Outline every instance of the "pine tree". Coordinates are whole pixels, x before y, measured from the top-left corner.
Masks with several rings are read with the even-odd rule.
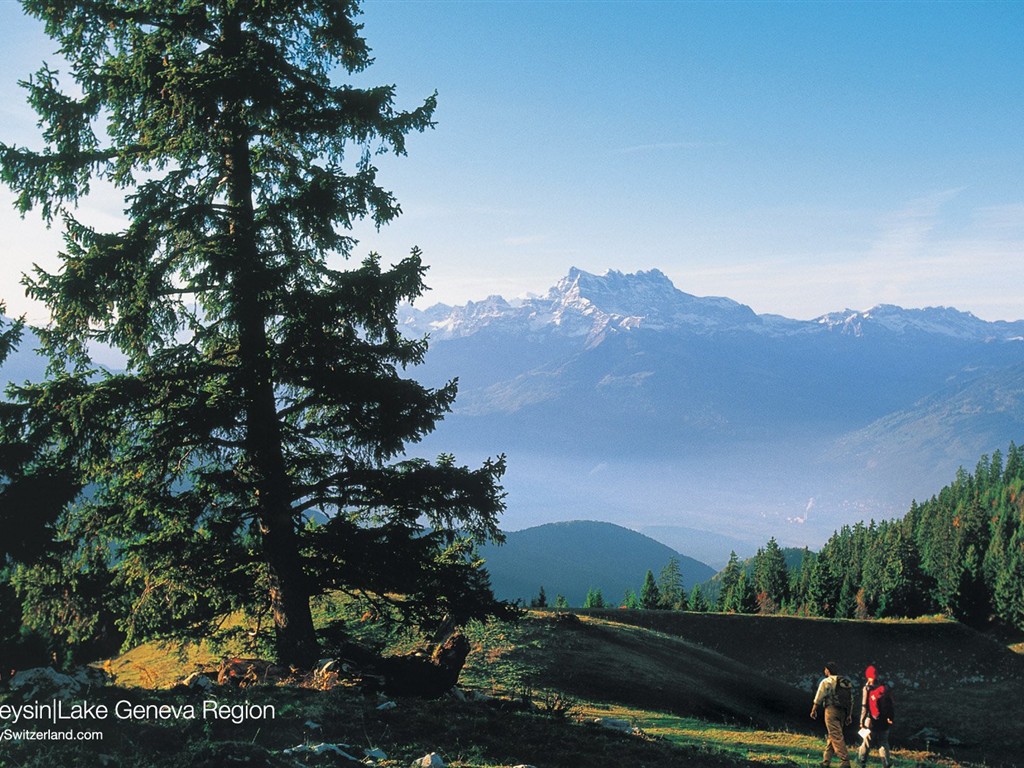
[[[854,583],[851,571],[847,571],[844,576],[835,613],[835,618],[854,618],[857,610],[857,596],[859,589]]]
[[[834,616],[835,606],[838,596],[838,590],[831,572],[830,560],[827,550],[823,549],[811,562],[807,588],[806,608],[811,616]]]
[[[741,572],[739,580],[734,588],[729,606],[726,610],[749,614],[756,613],[759,607],[753,579],[745,570]]]
[[[755,589],[758,595],[758,602],[764,612],[774,613],[789,597],[789,575],[784,553],[773,536],[768,542],[764,549],[758,551],[755,561],[754,571]]]
[[[588,592],[583,607],[586,609],[601,609],[605,607],[602,593],[600,589],[594,588],[588,589]]]
[[[537,596],[531,600],[530,606],[534,608],[544,608],[548,607],[548,603],[544,587],[545,586],[541,585]]]
[[[1014,480],[1018,480],[1024,470],[1024,455],[1022,455],[1022,449],[1013,442],[1011,442],[1008,449],[1005,464],[1003,477],[1005,484],[1011,484]]]
[[[686,599],[680,565],[677,557],[671,556],[668,562],[662,569],[659,574],[657,585],[660,595],[660,607],[672,610],[686,610]]]
[[[652,571],[647,570],[639,595],[640,608],[649,610],[661,608],[661,594]]]
[[[279,661],[307,666],[319,658],[309,599],[330,588],[363,595],[422,625],[499,611],[472,548],[499,536],[501,458],[470,470],[444,455],[434,462],[401,458],[406,446],[430,432],[454,402],[454,382],[433,391],[401,375],[422,360],[427,344],[400,335],[395,308],[424,291],[419,251],[387,270],[372,253],[356,268],[337,270],[327,259],[352,253],[351,224],[362,217],[383,226],[400,212],[395,198],[378,184],[373,159],[380,152],[404,154],[406,134],[432,127],[433,97],[409,112],[395,109],[393,87],[358,88],[336,83],[335,74],[357,74],[372,62],[351,1],[293,0],[90,2],[27,0],[24,4],[59,44],[74,86],[65,93],[60,75],[45,65],[25,84],[47,143],[41,152],[0,144],[3,181],[17,193],[17,207],[65,225],[61,269],[27,278],[28,292],[51,308],[53,326],[37,330],[52,361],[47,383],[22,389],[15,404],[3,410],[5,484],[0,514],[3,528],[71,542],[64,565],[79,561],[83,544],[107,546],[115,591],[132,599],[121,621],[130,638],[208,634],[220,616],[243,608],[259,627],[269,613]],[[108,182],[125,194],[127,226],[120,232],[100,232],[75,217],[74,206],[97,182]],[[89,359],[89,346],[110,343],[126,355],[125,373],[100,373]]]
[[[6,660],[14,659],[21,629],[23,625],[22,616],[22,609],[11,581],[11,574],[2,548],[0,550],[0,660],[0,683],[4,680],[13,663]],[[23,328],[23,321],[10,322],[4,317],[5,305],[0,301],[0,364],[2,364],[19,342]]]
[[[881,552],[879,557],[881,570],[877,602],[877,617],[913,617],[921,614],[924,601],[923,591],[924,579],[920,569],[920,562],[917,549],[912,540],[908,539],[899,525],[893,524],[887,527],[881,541]]]
[[[738,598],[735,592],[742,573],[742,569],[737,554],[732,550],[725,569],[722,571],[719,584],[720,588],[717,605],[718,611],[738,611]]]
[[[1024,526],[1021,526],[1014,534],[1007,548],[1005,563],[996,578],[993,601],[999,618],[1007,624],[1019,630],[1024,630],[1024,570]]]
[[[805,547],[798,567],[790,576],[789,591],[790,596],[789,609],[796,613],[807,612],[809,591],[811,576],[817,556]]]
[[[689,610],[696,612],[706,612],[710,610],[711,606],[704,594],[699,584],[695,584],[691,590],[688,598]]]

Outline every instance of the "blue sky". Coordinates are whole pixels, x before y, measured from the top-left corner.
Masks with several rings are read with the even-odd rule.
[[[407,158],[381,158],[381,180],[400,198],[405,214],[381,234],[361,227],[359,255],[371,249],[394,261],[418,244],[431,267],[426,304],[545,291],[573,266],[593,271],[660,268],[683,290],[697,295],[725,295],[764,311],[805,319],[845,307],[953,305],[988,319],[1024,319],[1024,43],[1024,3],[594,2],[374,0],[364,5],[363,23],[377,61],[357,84],[396,83],[400,105],[409,107],[438,90],[437,129],[410,139]],[[5,141],[31,143],[35,123],[14,83],[35,69],[52,47],[12,0],[0,0],[0,130]],[[10,193],[1,191],[0,294],[14,311],[40,312],[21,298],[16,275],[35,261],[51,266],[58,239],[32,216],[22,223],[9,209]],[[83,213],[99,225],[117,226],[117,200],[102,190]]]

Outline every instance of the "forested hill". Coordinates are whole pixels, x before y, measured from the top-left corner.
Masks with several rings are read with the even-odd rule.
[[[808,615],[842,618],[913,616],[942,613],[976,626],[994,621],[1024,631],[1024,451],[1012,442],[1005,457],[999,452],[981,458],[972,474],[961,468],[953,482],[927,501],[913,504],[903,519],[845,526],[833,534],[819,553],[808,553],[800,567],[781,580],[767,565],[774,541],[758,555],[764,562],[752,580],[746,580],[732,562],[723,574],[719,608],[753,612],[765,606],[779,606],[783,611]]]
[[[571,605],[582,606],[591,589],[602,589],[604,598],[617,604],[627,590],[635,590],[640,587],[648,570],[659,571],[674,557],[678,565],[681,587],[687,590],[713,575],[712,568],[637,532],[609,523],[594,521],[571,521],[547,524],[509,533],[502,546],[487,545],[481,551],[496,595],[500,598],[528,603],[544,588],[552,603],[559,594]]]

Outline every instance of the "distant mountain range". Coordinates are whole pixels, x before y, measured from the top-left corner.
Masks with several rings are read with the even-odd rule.
[[[716,571],[704,563],[680,554],[669,547],[639,533],[609,523],[590,521],[571,521],[547,524],[507,534],[507,541],[501,546],[488,545],[481,550],[496,597],[511,601],[519,600],[528,605],[543,586],[548,601],[552,606],[560,593],[572,607],[581,607],[590,589],[600,589],[607,605],[620,605],[627,589],[638,593],[649,569],[656,577],[673,556],[677,559],[686,589],[711,578]]]
[[[680,552],[720,568],[732,550],[747,557],[774,535],[782,545],[817,547],[841,524],[902,515],[913,498],[925,499],[950,482],[959,466],[972,468],[980,456],[1024,439],[1024,322],[988,322],[952,308],[904,309],[886,304],[864,311],[842,310],[808,321],[758,314],[733,299],[684,294],[660,271],[596,275],[574,268],[544,296],[512,301],[496,296],[462,306],[402,307],[399,317],[406,334],[431,337],[426,363],[408,373],[431,386],[458,377],[459,393],[454,412],[414,451],[425,456],[450,451],[467,464],[504,452],[508,456],[506,529],[515,530],[555,521],[596,518],[647,533]],[[0,370],[0,381],[37,378],[45,366],[28,339]]]
[[[409,335],[430,334],[431,349],[417,377],[433,385],[458,376],[460,390],[455,411],[424,445],[425,452],[452,450],[468,460],[503,452],[509,455],[507,527],[514,528],[579,517],[607,520],[639,530],[659,531],[659,538],[689,555],[720,565],[731,548],[748,555],[774,534],[782,544],[817,546],[841,523],[903,514],[913,498],[926,498],[950,481],[959,465],[972,468],[980,456],[1024,439],[1024,322],[988,322],[952,308],[904,309],[886,304],[865,311],[845,310],[807,321],[758,314],[731,299],[698,297],[679,291],[661,271],[595,275],[573,268],[547,295],[513,302],[497,296],[458,307],[403,308],[402,323]]]

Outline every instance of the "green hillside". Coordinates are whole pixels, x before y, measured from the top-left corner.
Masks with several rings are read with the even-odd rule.
[[[496,596],[510,601],[521,600],[528,605],[543,585],[550,603],[560,593],[571,606],[582,606],[589,590],[599,588],[608,604],[619,604],[627,590],[639,590],[648,569],[657,574],[673,557],[678,561],[685,590],[713,576],[714,570],[706,564],[680,554],[671,548],[637,532],[610,523],[594,521],[571,521],[547,524],[509,533],[503,546],[488,545],[481,548]]]

